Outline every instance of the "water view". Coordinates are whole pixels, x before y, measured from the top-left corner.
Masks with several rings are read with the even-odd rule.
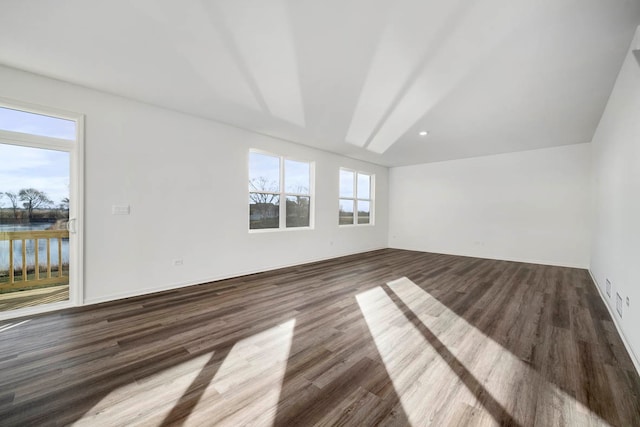
[[[0,312],[69,300],[69,274],[70,254],[69,232],[65,229],[68,220],[71,194],[70,188],[71,154],[74,148],[76,131],[76,121],[10,108],[0,107],[0,129],[12,135],[11,141],[0,140]],[[49,148],[29,146],[34,139],[40,144]],[[69,143],[64,147],[59,146],[63,139]]]
[[[49,229],[55,224],[47,223],[34,223],[32,224],[0,224],[0,232],[40,231]],[[9,270],[9,240],[0,240],[0,272],[4,272]],[[25,240],[26,254],[26,263],[29,269],[35,268],[36,248],[35,239]],[[14,270],[19,270],[22,266],[22,240],[15,240],[13,249],[14,255]],[[47,239],[38,239],[38,256],[40,267],[46,266],[47,256]],[[58,252],[58,239],[52,238],[50,241],[50,254],[51,264],[56,267],[59,263]],[[62,238],[62,262],[65,267],[69,264],[69,238]]]

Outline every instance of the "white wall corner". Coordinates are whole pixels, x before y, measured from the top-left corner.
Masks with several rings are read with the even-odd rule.
[[[632,361],[637,373],[640,375],[640,361],[634,352],[625,335],[622,327],[619,323],[617,318],[612,308],[608,303],[603,292],[601,287],[590,268],[589,273],[594,284],[597,290],[612,319],[618,333],[621,338],[624,345]]]

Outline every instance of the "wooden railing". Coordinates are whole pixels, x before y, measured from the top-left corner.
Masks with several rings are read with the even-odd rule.
[[[8,241],[9,262],[8,267],[8,281],[0,279],[0,290],[5,289],[14,289],[26,287],[32,287],[56,284],[68,284],[68,275],[63,277],[63,262],[62,239],[70,237],[68,230],[38,230],[36,231],[26,231],[0,232],[0,242],[4,241]],[[29,266],[27,260],[27,241],[34,241],[34,266],[32,277],[29,278]],[[21,274],[16,282],[16,276],[15,259],[16,255],[14,250],[16,241],[21,241]],[[55,274],[52,273],[51,239],[57,239],[57,265],[53,265],[56,269]],[[46,240],[46,264],[40,259],[39,240]],[[41,272],[41,266],[46,266],[46,271]]]

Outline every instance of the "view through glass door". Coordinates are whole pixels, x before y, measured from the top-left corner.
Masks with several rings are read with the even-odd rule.
[[[80,242],[78,232],[78,213],[79,163],[81,117],[47,114],[31,109],[22,109],[2,103],[0,107],[0,319],[15,314],[27,314],[65,307],[79,302],[79,278],[78,259]]]

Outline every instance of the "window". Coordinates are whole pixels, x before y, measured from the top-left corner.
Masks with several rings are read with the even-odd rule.
[[[28,135],[34,135],[67,140],[75,143],[76,137],[76,122],[73,120],[66,119],[4,107],[0,107],[0,130],[15,132]]]
[[[0,98],[0,184],[0,255],[0,287],[18,292],[39,288],[47,297],[24,308],[14,307],[10,315],[22,316],[82,303],[82,251],[83,139],[84,119],[83,115]]]
[[[249,166],[249,230],[312,227],[313,221],[312,206],[312,183],[313,163],[300,161],[254,151],[250,151]]]
[[[372,175],[340,168],[339,215],[339,225],[368,224],[373,224],[373,186],[374,176]]]

